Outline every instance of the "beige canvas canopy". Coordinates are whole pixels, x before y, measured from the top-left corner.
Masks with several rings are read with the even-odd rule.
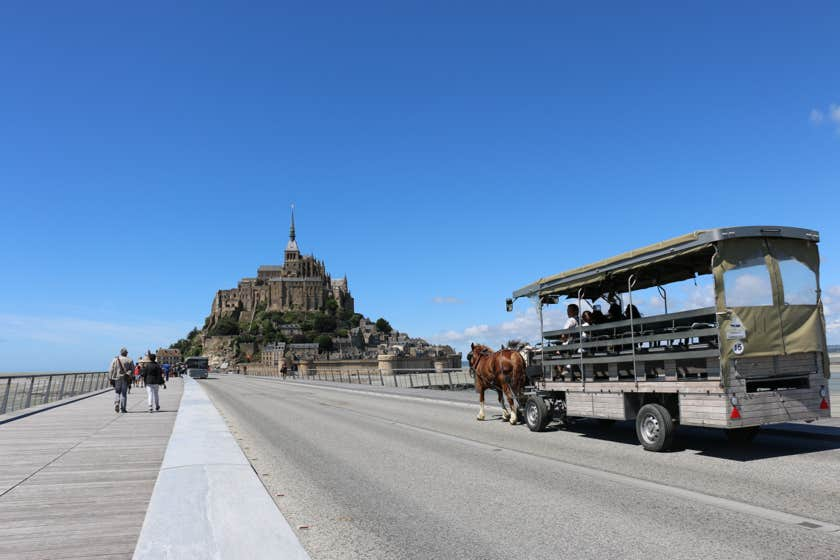
[[[578,297],[579,291],[584,298],[594,299],[611,291],[626,293],[630,276],[634,277],[633,289],[637,290],[687,279],[699,274],[710,274],[712,270],[712,258],[716,252],[716,244],[723,240],[754,237],[789,238],[819,241],[819,235],[816,231],[797,228],[773,226],[743,226],[696,231],[630,251],[587,265],[575,268],[541,279],[514,292],[512,298],[555,296]]]

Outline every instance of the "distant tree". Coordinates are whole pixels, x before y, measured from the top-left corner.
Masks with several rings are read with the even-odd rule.
[[[512,339],[507,342],[507,348],[515,349],[522,345],[522,341],[517,339]]]
[[[389,322],[383,318],[380,318],[376,321],[375,326],[377,331],[382,332],[386,334],[390,334],[392,332],[392,328]]]
[[[299,323],[301,320],[301,314],[293,311],[289,311],[281,314],[283,324]]]
[[[200,342],[196,340],[196,342],[190,345],[182,355],[185,357],[194,356],[200,356],[203,352],[203,348]]]
[[[335,317],[318,313],[312,316],[312,329],[322,333],[330,333],[336,331],[337,323]]]
[[[317,337],[317,342],[319,346],[319,351],[331,351],[334,346],[332,337],[328,334],[322,334]]]
[[[240,326],[237,321],[230,317],[225,317],[212,327],[208,333],[211,336],[219,336],[236,335],[240,334]]]
[[[335,316],[338,310],[338,303],[333,297],[329,297],[326,301],[325,306],[325,310],[328,315]]]
[[[201,331],[196,327],[191,330],[186,337],[179,340],[170,346],[171,348],[180,350],[182,357],[200,355],[202,349],[200,340],[198,337]]]
[[[270,311],[262,314],[263,319],[268,321],[276,325],[285,323],[285,314],[277,311]]]

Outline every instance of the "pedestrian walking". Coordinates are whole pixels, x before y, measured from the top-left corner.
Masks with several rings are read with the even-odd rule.
[[[133,362],[128,356],[128,352],[126,348],[122,348],[119,355],[113,359],[109,371],[109,376],[111,383],[115,390],[114,407],[115,412],[126,412],[127,393],[132,382],[131,375],[135,367]]]
[[[163,370],[156,360],[156,355],[148,351],[141,362],[141,376],[147,390],[148,395],[149,413],[160,410],[159,397],[159,389],[161,385],[166,388]]]

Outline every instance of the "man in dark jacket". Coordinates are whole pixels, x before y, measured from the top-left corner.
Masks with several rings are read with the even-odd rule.
[[[151,413],[160,409],[159,400],[159,388],[161,384],[165,387],[165,383],[163,371],[161,367],[156,361],[156,355],[149,352],[145,355],[140,363],[142,377],[148,393],[149,412]]]

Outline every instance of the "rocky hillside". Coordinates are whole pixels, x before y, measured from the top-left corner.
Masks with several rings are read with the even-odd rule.
[[[291,343],[317,343],[320,351],[328,352],[334,349],[338,340],[348,339],[351,331],[365,321],[371,323],[377,331],[387,336],[393,331],[388,321],[380,317],[374,324],[363,315],[340,309],[334,300],[328,300],[324,310],[312,312],[294,311],[285,312],[267,311],[264,307],[257,308],[253,316],[245,317],[235,314],[223,318],[210,327],[209,317],[202,329],[193,329],[186,337],[174,343],[171,347],[180,349],[183,356],[198,355],[216,355],[223,354],[225,358],[243,361],[257,361],[260,348],[267,344],[280,342]]]

